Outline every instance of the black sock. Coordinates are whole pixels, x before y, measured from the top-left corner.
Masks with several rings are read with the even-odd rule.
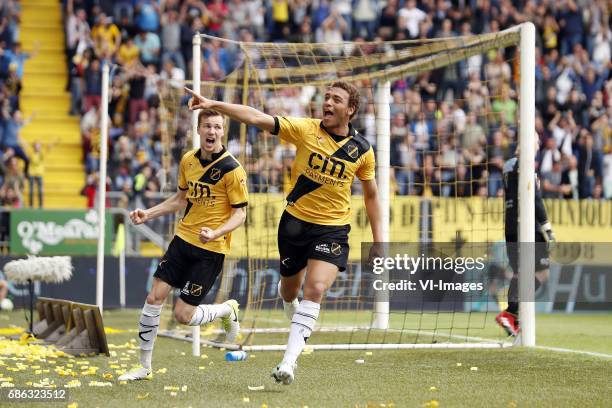
[[[518,314],[519,303],[518,302],[518,281],[517,277],[513,277],[510,282],[508,293],[508,306],[506,311],[513,314]]]
[[[509,289],[508,294],[508,306],[506,311],[513,314],[518,314],[519,305],[517,293],[518,291],[518,279],[513,277],[511,280]],[[541,282],[535,277],[535,290],[536,292],[541,285]]]

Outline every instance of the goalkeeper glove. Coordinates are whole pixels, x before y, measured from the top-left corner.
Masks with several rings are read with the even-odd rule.
[[[550,243],[556,241],[552,228],[549,222],[548,222],[543,225],[542,224],[541,230],[546,242]]]

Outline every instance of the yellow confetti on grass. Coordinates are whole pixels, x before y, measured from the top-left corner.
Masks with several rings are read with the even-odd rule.
[[[437,387],[433,386],[432,386],[428,389],[431,391],[437,391],[438,389]]]
[[[110,373],[104,373],[103,376],[103,378],[109,380],[111,380],[115,377]]]
[[[427,402],[424,405],[425,408],[435,408],[439,407],[439,402],[436,400],[431,400]]]
[[[164,391],[178,391],[179,389],[179,387],[177,386],[164,386]]]
[[[161,368],[157,370],[156,369],[155,373],[160,374],[165,374],[167,372],[167,368]]]
[[[248,397],[243,397],[242,401],[245,403],[246,403],[250,402],[250,398]]]
[[[66,388],[76,388],[81,387],[82,384],[81,383],[78,379],[75,379],[70,381],[63,386]]]
[[[30,358],[33,361],[51,357],[55,358],[66,357],[67,354],[59,350],[53,345],[48,345],[34,344],[26,342],[23,343],[18,341],[5,339],[0,341],[0,356],[10,357],[11,360],[16,361],[20,360],[24,362],[26,358]],[[24,365],[22,366],[26,367],[28,366]]]
[[[100,387],[112,387],[112,383],[110,382],[91,381],[90,381],[88,385],[91,387],[93,386]]]
[[[147,393],[143,394],[138,394],[137,397],[138,400],[142,400],[148,398],[150,394],[151,393]]]
[[[2,327],[4,328],[0,328],[0,336],[12,336],[23,333],[24,329],[20,327]]]
[[[111,334],[124,333],[128,331],[126,330],[113,328],[111,327],[105,327],[104,329],[106,334]]]
[[[76,402],[74,402],[69,404],[68,403],[67,408],[78,408],[78,403]]]

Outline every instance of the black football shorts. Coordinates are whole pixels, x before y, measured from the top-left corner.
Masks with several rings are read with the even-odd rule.
[[[285,211],[280,220],[278,231],[278,245],[280,257],[280,272],[282,276],[294,276],[306,266],[308,259],[322,260],[337,266],[341,272],[346,269],[349,253],[348,236],[350,225],[335,226],[321,225],[308,222],[299,219]]]
[[[225,255],[197,247],[185,241],[176,235],[171,242],[166,252],[160,261],[154,276],[174,287],[181,289],[180,298],[186,303],[195,306],[199,305],[212,287],[216,279],[222,270]]]

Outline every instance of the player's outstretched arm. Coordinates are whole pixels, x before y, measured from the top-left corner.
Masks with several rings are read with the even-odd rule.
[[[375,243],[379,243],[383,242],[382,225],[381,211],[377,184],[375,179],[361,181],[364,195],[364,203],[366,208],[366,212],[371,226],[373,241]],[[370,263],[374,257],[384,256],[381,245],[372,245],[369,256]]]
[[[252,125],[269,132],[273,132],[275,125],[274,119],[272,116],[246,105],[234,104],[227,103],[206,98],[185,87],[185,91],[189,93],[192,97],[189,102],[189,110],[211,109],[216,111],[233,119],[248,125]]]
[[[178,190],[176,193],[161,203],[148,209],[136,209],[130,213],[130,218],[135,225],[143,224],[149,220],[168,214],[173,213],[178,211],[186,206],[186,191]]]
[[[201,242],[205,243],[216,239],[219,237],[229,233],[233,231],[242,225],[246,219],[246,207],[242,207],[240,208],[233,208],[232,213],[230,217],[227,222],[222,225],[218,228],[214,230],[207,227],[202,227],[200,233],[199,238]]]

